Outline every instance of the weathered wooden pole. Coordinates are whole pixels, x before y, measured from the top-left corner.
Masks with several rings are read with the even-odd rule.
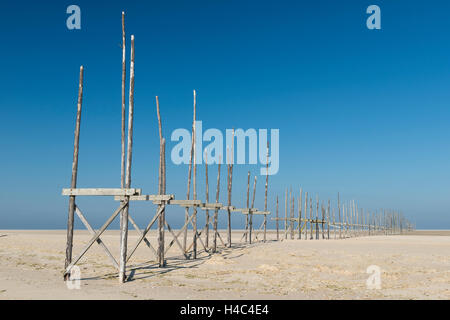
[[[125,14],[126,13],[122,12],[122,86],[121,90],[122,96],[121,119],[121,188],[125,188],[125,132],[126,118],[125,120],[126,112],[126,99],[125,95],[126,77],[126,45],[125,22]]]
[[[157,250],[158,258],[158,263],[159,267],[165,267],[166,263],[164,255],[165,249],[165,245],[164,241],[165,235],[165,203],[164,207],[158,218],[158,252]],[[160,148],[160,174],[161,176],[159,190],[159,194],[165,194],[165,140],[166,139],[162,138]],[[161,209],[161,205],[158,205],[159,210]]]
[[[279,239],[279,213],[278,215],[279,207],[279,203],[278,194],[276,197],[276,232],[277,242]]]
[[[298,221],[298,239],[302,239],[301,238],[302,229],[301,231],[302,217],[302,188],[300,188],[300,193],[298,201],[298,216],[299,214]]]
[[[338,209],[339,225],[339,239],[342,239],[342,225],[341,214],[340,199],[340,195],[338,191]]]
[[[322,200],[321,204],[322,216],[321,222],[322,232],[322,239],[325,239],[324,222],[325,224],[325,212],[324,203]]]
[[[337,237],[336,223],[335,216],[335,210],[334,206],[332,210],[333,218],[334,234],[334,239],[338,238]]]
[[[289,193],[289,198],[291,199],[290,204],[289,224],[289,228],[291,232],[291,240],[294,240],[294,205],[295,197],[292,193],[292,188],[291,186],[291,190]]]
[[[285,229],[284,227],[285,231],[284,238],[287,239],[287,223],[288,219],[287,216],[288,200],[288,191],[286,188],[285,197]]]
[[[308,232],[308,219],[307,215],[308,201],[308,192],[305,192],[305,202],[304,206],[305,220],[305,240],[307,240]]]
[[[311,196],[309,201],[310,203],[310,240],[313,240],[313,217],[312,202],[312,198]]]
[[[266,167],[266,174],[265,193],[265,200],[264,211],[267,211],[268,209],[267,203],[268,189],[268,180],[269,162],[269,142],[267,142],[267,148]],[[266,242],[266,238],[267,220],[267,216],[268,215],[264,214],[264,235],[263,242]]]
[[[249,195],[250,189],[250,171],[248,171],[247,188],[246,204],[246,208],[249,208],[249,199],[250,193]],[[248,231],[249,223],[249,217],[250,213],[246,215],[245,235],[245,242],[248,242],[248,237],[249,229]]]
[[[230,153],[230,162],[231,162],[228,166],[228,210],[227,208],[228,214],[228,247],[231,247],[232,241],[232,236],[231,217],[231,213],[230,206],[231,208],[232,187],[232,175],[234,159],[234,129],[233,132],[232,139],[233,139],[231,148]]]
[[[191,182],[192,168],[194,153],[194,146],[195,134],[194,130],[196,118],[196,106],[194,102],[193,111],[193,117],[192,130],[191,143],[190,158],[188,172],[188,179],[187,190],[186,199],[189,200],[190,198],[190,188]],[[186,255],[187,253],[187,239],[188,227],[186,227],[184,231],[183,240],[183,247]],[[189,207],[185,207],[185,224],[187,224],[190,218],[189,215]]]
[[[252,237],[253,221],[253,214],[251,213],[249,213],[250,217],[249,218],[249,242],[251,245],[252,241]],[[253,188],[253,192],[251,205],[251,209],[255,208],[254,207],[254,205],[256,190],[257,176],[255,175]]]
[[[134,72],[135,64],[134,35],[131,35],[131,43],[130,66],[130,78],[129,101],[128,128],[127,154],[126,165],[125,188],[131,188],[131,172],[132,154],[133,132],[134,97]],[[125,282],[126,278],[126,267],[127,247],[128,225],[128,216],[129,204],[121,211],[121,242],[119,266],[119,282]],[[129,196],[127,200],[129,203]]]
[[[195,115],[196,105],[196,92],[194,89],[193,93],[194,105],[194,114],[193,137],[193,155],[194,153],[193,160],[193,200],[197,200],[196,181],[196,161],[197,163],[196,154],[196,125],[195,121],[196,117]],[[193,208],[193,220],[192,218],[193,226],[193,259],[197,259],[197,208],[195,205]]]
[[[79,81],[79,86],[77,104],[77,111],[75,128],[74,137],[74,147],[72,167],[71,184],[71,188],[76,188],[77,182],[78,161],[79,147],[79,142],[80,128],[82,108],[83,88],[83,76],[84,70],[83,66],[80,66]],[[68,213],[67,234],[66,253],[65,264],[65,271],[72,261],[73,235],[74,222],[75,202],[75,196],[69,196],[69,208]],[[66,281],[70,278],[69,274],[65,273],[64,278]]]
[[[319,199],[317,194],[316,196],[316,218],[315,222],[316,234],[316,240],[320,239],[319,238],[319,207]]]
[[[215,208],[214,217],[214,229],[213,248],[213,252],[215,253],[217,249],[217,244],[218,224],[218,208]],[[220,172],[221,160],[219,156],[218,171],[217,177],[216,196],[216,203],[219,203],[220,180]]]
[[[327,229],[327,237],[329,241],[330,237],[330,200],[328,200],[328,205],[326,217],[327,221],[326,219]]]
[[[159,175],[158,194],[163,195],[165,192],[165,140],[162,134],[162,126],[158,96],[155,97],[156,103],[158,124],[160,143]],[[165,267],[165,261],[164,254],[165,250],[164,245],[164,241],[165,233],[164,235],[165,227],[165,205],[158,204],[158,211],[160,211],[162,206],[164,206],[163,212],[158,216],[158,248],[157,252],[158,258],[158,263],[159,267]]]
[[[209,248],[209,225],[210,223],[209,210],[206,209],[205,212],[206,218],[205,216],[206,221],[205,232],[206,232],[205,239],[205,244],[206,248]],[[206,190],[206,203],[210,202],[209,201],[209,193],[208,174],[208,163],[207,156],[205,153],[205,170]]]

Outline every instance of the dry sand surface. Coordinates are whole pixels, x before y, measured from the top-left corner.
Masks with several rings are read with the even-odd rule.
[[[143,243],[130,260],[128,271],[132,278],[125,284],[119,284],[115,269],[99,245],[95,244],[79,264],[81,271],[81,288],[69,290],[62,280],[65,251],[65,231],[0,231],[0,299],[251,299],[450,299],[450,232],[446,231],[421,233],[416,231],[415,235],[358,237],[341,240],[300,240],[272,241],[250,245],[235,245],[230,249],[221,248],[219,252],[211,256],[201,252],[198,260],[181,260],[179,249],[175,246],[168,252],[167,268],[157,268],[154,263],[152,253]],[[365,271],[369,265],[378,265],[381,270],[381,289],[367,289],[366,281],[369,276]],[[117,258],[119,243],[118,231],[108,231],[101,238]],[[74,257],[78,254],[90,237],[86,231],[75,231]],[[137,240],[137,233],[130,232],[129,247]],[[240,240],[242,233],[236,231],[232,236],[235,242]],[[155,245],[155,232],[148,238]],[[273,232],[268,238],[274,238]]]

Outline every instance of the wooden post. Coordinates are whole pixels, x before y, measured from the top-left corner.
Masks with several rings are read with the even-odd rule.
[[[197,163],[196,156],[196,125],[195,121],[196,117],[195,113],[196,111],[196,92],[194,89],[193,94],[194,103],[193,101],[194,108],[194,113],[193,136],[193,189],[193,200],[197,200],[196,185],[196,161]],[[193,208],[193,220],[192,218],[193,226],[193,259],[197,259],[197,208],[195,205]]]
[[[308,226],[307,221],[308,223],[307,211],[308,205],[307,207],[308,203],[308,192],[305,192],[305,203],[304,207],[305,217],[305,240],[307,240],[308,232]]]
[[[319,199],[317,194],[316,196],[316,219],[315,223],[316,231],[316,240],[320,239],[319,238],[319,225],[318,221],[319,217]]]
[[[161,206],[164,206],[161,213],[158,218],[158,263],[159,267],[165,267],[166,263],[164,255],[165,249],[164,239],[165,235],[165,204],[163,205],[158,205],[158,210],[161,210]],[[160,148],[160,174],[161,176],[159,190],[159,194],[165,194],[165,140],[166,139],[162,138]]]
[[[194,129],[196,117],[196,106],[194,102],[193,111],[193,116],[192,131],[191,142],[190,159],[188,171],[188,181],[186,199],[189,200],[190,198],[190,188],[191,182],[192,168],[194,153],[194,147],[195,133]],[[187,253],[187,239],[188,227],[186,227],[184,231],[183,238],[183,247],[186,255]],[[190,218],[189,215],[189,207],[185,207],[185,224],[187,224]]]
[[[122,93],[122,97],[121,120],[121,188],[125,188],[125,128],[126,122],[125,124],[126,101],[125,94],[126,72],[126,50],[125,46],[126,42],[125,29],[125,15],[122,11]]]
[[[213,252],[215,253],[217,249],[217,237],[218,229],[217,231],[218,223],[218,208],[215,208],[214,217],[214,229]],[[216,203],[219,203],[220,180],[220,170],[221,160],[219,156],[218,171],[217,179],[216,196]]]
[[[269,142],[267,142],[267,152],[266,163],[266,174],[265,193],[265,200],[264,211],[267,211],[267,204],[268,186],[268,176],[269,158]],[[264,214],[264,238],[263,242],[266,242],[266,238],[267,220],[267,216],[268,215]]]
[[[288,200],[288,192],[286,188],[285,197],[285,231],[284,238],[287,239],[287,223],[288,219],[287,216]]]
[[[309,200],[310,206],[310,240],[314,239],[313,238],[313,220],[312,203],[312,197],[310,197],[310,202]]]
[[[334,239],[338,238],[337,237],[336,223],[335,216],[335,210],[334,206],[332,210],[333,218],[334,234]]]
[[[326,217],[327,218],[326,222],[327,226],[327,238],[329,241],[330,237],[330,200],[328,200],[328,205]]]
[[[279,208],[279,203],[278,194],[276,197],[276,230],[277,242],[279,239],[279,222],[278,218],[279,218],[278,212]]]
[[[234,129],[233,132],[232,139],[233,139],[231,148],[230,153],[231,159],[230,157],[231,162],[228,166],[228,210],[227,208],[228,214],[228,247],[231,247],[232,239],[231,240],[232,235],[231,226],[231,213],[230,209],[231,205],[232,187],[232,176],[234,157],[234,151],[233,153],[234,147]]]
[[[206,221],[205,232],[206,232],[205,239],[205,244],[206,248],[209,248],[209,227],[210,221],[209,214],[209,210],[205,210],[205,212],[206,218],[205,216]],[[206,203],[210,202],[209,201],[209,193],[208,174],[208,165],[207,154],[205,154],[205,170],[206,190]]]
[[[250,183],[250,171],[248,171],[247,188],[246,206],[246,208],[249,208],[249,201]],[[249,229],[248,231],[249,221],[249,214],[247,214],[246,217],[245,234],[245,242],[249,241],[248,240],[248,235]]]
[[[342,227],[341,214],[340,199],[340,195],[338,191],[338,209],[339,225],[339,239],[342,239]]]
[[[79,86],[77,104],[77,110],[75,130],[74,139],[74,147],[72,167],[71,188],[76,188],[77,180],[78,162],[79,146],[79,142],[80,128],[82,107],[83,89],[83,76],[84,70],[83,66],[80,66],[79,81]],[[65,270],[69,266],[72,261],[73,235],[74,222],[75,202],[75,196],[69,196],[69,208],[68,213],[67,234],[66,253],[65,264]],[[64,279],[67,280],[70,278],[70,274],[65,274]]]
[[[249,213],[250,217],[249,218],[249,242],[251,245],[252,241],[252,235],[253,221],[252,223],[253,218],[253,214],[251,213]],[[251,208],[252,210],[254,207],[254,205],[256,190],[257,177],[255,174],[254,182],[252,199]]]
[[[128,127],[127,157],[126,162],[126,169],[125,184],[126,188],[131,188],[131,174],[133,129],[134,98],[134,69],[135,67],[134,62],[135,58],[134,43],[134,35],[132,35],[131,39],[130,72],[130,81],[129,104]],[[119,282],[125,282],[126,278],[126,267],[127,247],[128,225],[128,216],[129,204],[122,210],[121,217],[122,221],[121,236],[121,246],[120,250],[119,271]],[[125,197],[129,200],[129,196]]]
[[[299,213],[298,222],[298,239],[301,239],[301,235],[302,231],[301,232],[302,216],[302,188],[300,188],[300,193],[298,203],[298,215]]]
[[[294,200],[295,202],[294,198],[295,198],[292,194],[292,188],[291,186],[291,190],[289,193],[289,197],[290,201],[289,206],[290,204],[289,213],[289,230],[291,234],[291,240],[294,240]]]
[[[324,223],[325,221],[325,210],[323,200],[321,204],[322,216],[321,222],[322,232],[322,239],[325,239]]]
[[[159,102],[158,95],[154,98],[156,99],[157,115],[159,132],[160,144],[159,174],[158,194],[165,194],[165,140],[162,134],[162,125],[160,113]],[[165,233],[164,235],[165,225],[165,205],[159,204],[157,210],[160,211],[162,206],[164,206],[163,212],[159,215],[158,220],[158,251],[157,249],[158,263],[159,267],[165,267],[165,261],[164,254],[165,250],[164,245],[164,241]]]

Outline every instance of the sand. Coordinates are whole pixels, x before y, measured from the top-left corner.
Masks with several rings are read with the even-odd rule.
[[[175,246],[169,251],[167,268],[156,268],[152,252],[143,244],[131,259],[128,271],[132,275],[130,281],[125,284],[119,284],[115,269],[102,249],[96,243],[79,264],[81,273],[80,289],[69,289],[62,280],[65,252],[65,231],[18,231],[2,230],[0,234],[0,299],[450,299],[450,231],[417,233],[410,235],[358,237],[341,240],[298,240],[272,241],[250,245],[235,245],[230,249],[224,249],[212,256],[202,253],[198,260],[184,260],[180,258],[180,250]],[[366,283],[369,275],[366,271],[371,264],[380,267],[381,289],[368,289]],[[102,239],[117,258],[119,243],[118,231],[107,231]],[[91,237],[86,231],[75,231],[74,257]],[[137,240],[137,233],[130,232],[130,247]],[[242,234],[236,231],[233,236],[234,241],[238,242]],[[154,232],[149,238],[151,242],[156,245]],[[273,233],[268,237],[274,239]]]

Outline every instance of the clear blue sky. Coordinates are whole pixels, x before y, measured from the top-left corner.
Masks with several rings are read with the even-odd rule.
[[[198,90],[198,118],[205,128],[280,128],[280,171],[269,181],[269,209],[274,210],[276,194],[283,198],[284,188],[291,186],[298,193],[299,187],[335,204],[338,190],[344,200],[354,199],[365,209],[390,208],[400,209],[421,228],[450,228],[450,25],[448,1],[355,1],[284,1],[184,0],[180,1],[27,1],[2,3],[0,23],[1,51],[0,103],[3,121],[0,127],[0,178],[0,228],[66,228],[68,198],[61,196],[61,188],[70,186],[70,180],[79,65],[85,65],[85,85],[79,159],[78,187],[120,187],[121,12],[126,11],[127,39],[133,33],[136,38],[135,137],[132,185],[150,193],[156,193],[158,154],[158,137],[154,96],[160,97],[165,137],[169,137],[173,129],[191,127],[192,89]],[[98,227],[114,209],[115,203],[110,199],[89,198],[77,201],[94,227]],[[234,166],[233,203],[238,206],[243,204],[248,170],[258,175],[259,166]],[[185,198],[187,167],[169,164],[167,189],[179,198]],[[382,30],[367,30],[365,9],[373,3],[381,7]],[[66,9],[71,3],[81,6],[81,30],[67,30]],[[133,204],[132,214],[139,223],[146,224],[155,208],[148,204]],[[173,227],[179,227],[184,213],[174,208],[167,213]],[[260,176],[255,204],[262,209],[264,201],[263,180]],[[210,185],[215,186],[216,166],[211,166]],[[242,227],[243,218],[237,216],[233,219],[235,227]],[[204,197],[203,182],[197,192]],[[205,177],[201,166],[199,180]],[[224,214],[219,225],[225,227]],[[220,190],[225,197],[225,183]],[[169,141],[168,150],[175,144]]]

